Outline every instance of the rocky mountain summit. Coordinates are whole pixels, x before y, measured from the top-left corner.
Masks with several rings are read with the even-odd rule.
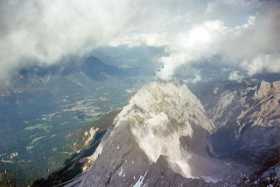
[[[279,105],[280,95],[280,81],[270,82],[252,80],[247,80],[240,82],[207,83],[208,86],[190,87],[196,96],[184,85],[171,82],[153,82],[140,89],[130,100],[129,104],[122,109],[115,117],[103,138],[95,145],[96,149],[93,153],[76,159],[81,165],[81,174],[61,184],[68,186],[192,186],[257,186],[278,185],[280,156],[279,151],[279,139],[280,133],[279,129],[280,111]]]
[[[168,184],[177,185],[176,176],[184,176],[186,178],[192,178],[201,176],[210,177],[210,174],[218,170],[218,166],[214,164],[216,162],[210,159],[207,155],[206,149],[207,145],[207,138],[213,128],[213,124],[208,119],[202,106],[197,98],[184,86],[178,87],[171,83],[151,83],[138,91],[131,99],[129,103],[117,116],[114,121],[114,128],[108,137],[102,141],[96,154],[99,154],[98,158],[93,165],[80,179],[80,181],[69,184],[69,186],[130,186],[137,185],[141,183],[151,186],[162,186],[162,182]],[[172,175],[161,181],[162,176],[161,171],[166,172],[165,169]],[[153,176],[152,172],[159,173]],[[180,184],[184,181],[182,177]]]

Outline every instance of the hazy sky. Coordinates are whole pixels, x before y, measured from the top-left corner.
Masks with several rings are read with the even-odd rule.
[[[117,0],[4,0],[0,0],[0,80],[6,80],[13,71],[29,62],[49,64],[57,63],[64,57],[71,55],[83,56],[97,47],[126,45],[130,47],[145,45],[164,48],[167,55],[156,59],[164,67],[156,74],[163,79],[170,79],[178,67],[183,64],[196,62],[203,58],[219,55],[228,63],[233,63],[241,67],[250,75],[263,71],[280,72],[280,4],[275,1],[245,0]]]

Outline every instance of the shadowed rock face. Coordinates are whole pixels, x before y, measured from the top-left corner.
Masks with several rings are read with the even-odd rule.
[[[217,157],[224,159],[234,159],[246,164],[252,165],[256,168],[256,172],[252,177],[254,181],[262,178],[262,173],[274,167],[279,163],[280,143],[279,144],[280,132],[280,85],[279,81],[274,81],[270,82],[253,80],[247,80],[240,83],[233,83],[213,84],[211,89],[207,89],[206,99],[201,97],[203,103],[210,117],[216,126],[216,129],[210,138],[213,151]],[[208,102],[207,98],[212,98],[212,102]],[[271,184],[267,182],[261,184]]]
[[[268,153],[273,152],[280,147],[279,139],[280,137],[280,109],[279,105],[280,97],[280,93],[279,82],[273,82],[271,83],[263,81],[258,84],[254,84],[249,87],[244,87],[234,91],[228,90],[221,90],[218,94],[218,100],[216,106],[212,107],[214,109],[209,112],[216,125],[220,121],[224,121],[223,125],[217,127],[217,131],[211,137],[212,141],[217,152],[222,156],[233,156],[238,157],[244,161],[253,163],[260,164],[260,160],[270,159]],[[220,105],[220,103],[225,103],[225,95],[231,96],[231,99],[227,100],[227,105]],[[223,143],[219,140],[223,138]],[[235,108],[237,110],[230,110]]]
[[[115,127],[113,131],[110,136],[106,139],[106,143],[103,145],[103,149],[101,153],[91,169],[83,174],[80,178],[78,183],[74,182],[73,184],[69,184],[69,186],[79,186],[77,185],[84,186],[129,186],[139,179],[135,177],[138,177],[144,174],[146,169],[149,165],[149,161],[142,150],[138,146],[134,138],[130,132],[130,127],[125,125],[125,128]]]

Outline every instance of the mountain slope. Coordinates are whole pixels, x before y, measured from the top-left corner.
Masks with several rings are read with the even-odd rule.
[[[213,125],[206,115],[202,105],[199,101],[189,90],[186,86],[163,82],[155,82],[145,86],[136,93],[131,99],[129,103],[118,115],[114,121],[114,128],[101,143],[92,157],[94,161],[92,167],[68,186],[136,186],[140,185],[153,186],[174,186],[195,184],[198,186],[216,186],[223,185],[217,182],[226,176],[232,176],[240,172],[240,168],[236,168],[234,164],[228,165],[223,162],[210,157],[207,151],[208,141],[208,137],[213,129]],[[163,180],[163,176],[169,176]]]
[[[255,167],[255,173],[249,177],[252,182],[252,186],[256,185],[261,185],[265,186],[276,183],[267,181],[269,175],[274,176],[272,181],[278,180],[278,186],[280,176],[277,172],[280,160],[280,146],[279,142],[280,134],[280,82],[273,79],[269,82],[256,79],[250,79],[239,82],[207,83],[208,87],[203,87],[205,95],[200,97],[210,116],[215,124],[215,132],[211,135],[210,139],[213,147],[213,151],[217,157],[224,159],[233,159],[238,161]],[[269,75],[265,77],[269,79]],[[203,92],[201,90],[197,92]]]
[[[265,157],[269,155],[268,152],[278,148],[280,144],[276,141],[280,138],[280,112],[279,107],[280,91],[279,82],[273,82],[271,83],[263,81],[261,82],[244,82],[240,84],[238,89],[232,89],[221,88],[214,94],[213,98],[217,98],[214,105],[209,105],[209,114],[216,125],[217,131],[212,137],[212,139],[215,143],[217,151],[225,155],[234,155],[243,159],[246,159],[247,162],[258,163],[260,159],[265,160]],[[219,141],[223,137],[223,142]],[[229,150],[227,145],[231,145]]]

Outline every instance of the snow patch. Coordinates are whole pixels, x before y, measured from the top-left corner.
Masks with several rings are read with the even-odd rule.
[[[144,180],[146,176],[147,172],[146,172],[144,176],[140,176],[138,180],[133,186],[134,187],[142,187],[143,185]]]

